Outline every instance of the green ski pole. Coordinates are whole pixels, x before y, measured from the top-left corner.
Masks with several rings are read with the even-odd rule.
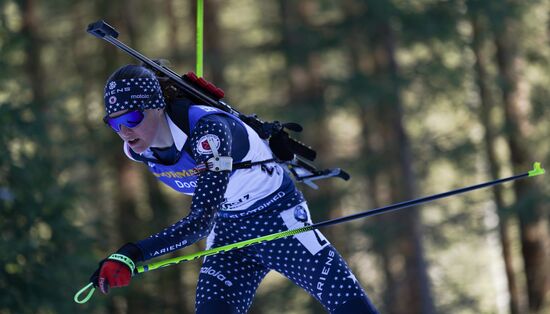
[[[218,247],[188,255],[167,259],[136,267],[133,274],[138,274],[157,269],[177,264],[184,261],[189,261],[208,256],[220,253],[242,248],[261,243],[271,241],[309,231],[323,227],[337,224],[353,220],[377,215],[425,203],[455,195],[516,180],[523,178],[541,175],[546,173],[539,162],[535,162],[532,170],[525,173],[470,186],[450,191],[390,205],[330,220],[291,230],[284,231],[227,245]],[[74,301],[78,303],[85,303],[91,298],[95,289],[92,283],[90,283],[75,294]],[[91,288],[84,299],[80,299],[80,296]]]

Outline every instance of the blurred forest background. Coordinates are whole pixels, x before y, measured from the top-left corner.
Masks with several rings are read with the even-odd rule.
[[[226,100],[242,112],[259,114],[265,120],[297,121],[306,127],[300,139],[318,149],[318,166],[343,168],[352,173],[352,181],[326,180],[317,192],[303,185],[315,222],[530,170],[534,160],[550,166],[550,2],[546,0],[227,0],[205,0],[205,77],[226,91]],[[190,199],[161,186],[144,166],[129,161],[123,154],[120,138],[102,124],[104,80],[119,66],[135,62],[124,53],[85,32],[87,24],[102,18],[122,32],[119,39],[150,57],[170,59],[172,69],[182,74],[195,67],[195,1],[157,0],[145,1],[1,0],[0,11],[0,314],[31,313],[192,313],[200,261],[194,261],[135,277],[131,285],[105,296],[98,293],[85,305],[76,305],[72,299],[97,267],[97,262],[126,242],[142,239],[188,214]],[[327,228],[322,231],[344,256],[375,304],[385,313],[550,313],[549,188],[547,175],[434,202],[427,205]],[[259,288],[250,313],[257,314],[324,312],[314,299],[273,271]],[[179,251],[177,255],[203,250],[203,242]]]

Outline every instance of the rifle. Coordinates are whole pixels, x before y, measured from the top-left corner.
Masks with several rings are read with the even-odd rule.
[[[267,122],[262,120],[255,114],[247,115],[241,113],[222,100],[223,92],[201,78],[194,77],[190,73],[182,76],[159,62],[154,61],[117,39],[119,33],[102,19],[88,25],[87,32],[92,35],[108,42],[142,62],[145,66],[153,70],[163,83],[163,89],[175,89],[177,94],[198,103],[219,109],[236,117],[251,127],[262,139],[267,140],[278,162],[287,165],[286,169],[298,182],[302,182],[315,189],[319,188],[312,181],[333,177],[338,177],[344,180],[349,180],[350,175],[340,168],[336,168],[320,170],[308,161],[316,159],[316,151],[310,147],[291,137],[287,131],[302,132],[302,127],[296,123],[282,123],[278,121]]]

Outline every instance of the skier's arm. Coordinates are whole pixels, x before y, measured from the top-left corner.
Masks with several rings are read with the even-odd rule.
[[[143,260],[165,254],[189,245],[208,235],[213,225],[214,216],[223,201],[229,179],[230,171],[224,171],[220,172],[206,171],[199,174],[196,187],[191,206],[190,214],[173,225],[150,237],[136,243],[143,253]],[[223,118],[209,116],[201,119],[191,134],[190,141],[193,157],[198,164],[206,161],[213,156],[208,144],[207,136],[213,138],[211,142],[216,143],[218,154],[222,156],[231,156],[232,138],[228,122]]]

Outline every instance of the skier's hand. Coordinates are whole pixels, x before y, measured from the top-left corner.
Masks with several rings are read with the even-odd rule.
[[[93,274],[90,279],[94,286],[99,288],[104,294],[108,294],[110,287],[123,287],[129,285],[131,279],[132,273],[135,268],[135,262],[141,259],[141,252],[135,244],[129,243],[119,249],[116,253],[101,261],[97,270]]]

